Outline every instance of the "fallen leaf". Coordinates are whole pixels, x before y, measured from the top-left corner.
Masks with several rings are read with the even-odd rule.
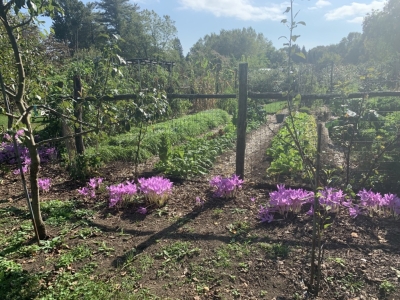
[[[354,232],[352,232],[351,235],[352,237],[357,238],[358,238],[358,234]]]

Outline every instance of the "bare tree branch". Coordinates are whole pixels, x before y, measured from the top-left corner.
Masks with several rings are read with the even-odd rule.
[[[23,22],[15,26],[12,26],[11,29],[13,30],[18,28],[29,24],[33,19],[33,18],[31,15],[30,18]]]
[[[11,117],[15,119],[17,119],[19,116],[14,115],[10,113],[5,112],[1,113],[9,117]]]
[[[98,130],[96,127],[95,129],[91,129],[86,131],[80,132],[79,134],[75,134],[61,137],[57,138],[53,138],[41,141],[36,143],[36,146],[38,146],[46,143],[60,141],[67,139],[72,138],[79,135],[84,135],[89,133],[94,132]]]
[[[30,111],[36,108],[37,109],[44,109],[57,116],[60,117],[70,120],[76,123],[80,124],[96,129],[98,129],[98,127],[85,122],[76,120],[76,119],[63,114],[47,106],[43,105],[32,105],[34,106],[29,106],[25,111],[23,115],[20,116],[16,123],[17,124],[26,116],[30,113]]]

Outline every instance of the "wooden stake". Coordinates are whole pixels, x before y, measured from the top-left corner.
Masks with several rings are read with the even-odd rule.
[[[239,86],[238,109],[237,132],[236,160],[236,174],[242,179],[244,179],[245,153],[246,144],[247,110],[247,101],[248,93],[247,89],[248,71],[248,63],[239,63]]]

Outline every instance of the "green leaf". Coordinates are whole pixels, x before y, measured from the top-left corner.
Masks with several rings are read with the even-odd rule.
[[[284,13],[288,13],[291,9],[291,7],[287,7],[287,8]]]
[[[300,24],[306,26],[306,23],[303,21],[298,21],[297,24]]]
[[[297,38],[301,37],[299,36],[301,35],[293,35],[291,39],[293,42],[296,42]]]
[[[282,19],[281,22],[282,23],[284,24],[287,23],[287,19]]]
[[[36,13],[37,11],[37,6],[30,0],[28,0],[27,5],[29,9]]]
[[[16,0],[15,3],[18,9],[21,9],[25,4],[25,0]]]
[[[306,58],[303,52],[299,52],[295,53],[296,55],[303,58],[303,59],[307,59]]]

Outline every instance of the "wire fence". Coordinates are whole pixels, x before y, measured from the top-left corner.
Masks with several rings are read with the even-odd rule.
[[[140,144],[141,149],[135,154],[145,160],[151,156],[158,156],[165,143],[171,143],[172,148],[187,144],[192,140],[207,135],[209,140],[224,135],[225,128],[232,123],[236,125],[237,131],[230,138],[236,137],[236,149],[223,156],[220,160],[220,165],[211,172],[230,173],[237,173],[242,163],[244,167],[242,175],[252,180],[267,181],[271,183],[306,184],[310,182],[315,162],[316,150],[316,123],[322,123],[322,164],[321,179],[323,184],[342,187],[351,185],[354,189],[373,188],[381,191],[400,192],[398,171],[400,164],[399,132],[400,128],[400,92],[365,90],[347,95],[337,93],[331,88],[328,94],[303,94],[299,97],[274,90],[270,92],[250,90],[258,86],[250,82],[247,74],[241,74],[239,65],[238,90],[236,94],[167,94],[171,112],[161,120],[150,122],[146,128],[146,135],[141,142],[137,128],[129,128],[125,134],[114,139],[108,139],[109,146],[114,144],[129,146],[130,152],[119,157],[126,159],[134,154],[134,147]],[[132,100],[136,99],[136,95],[103,96],[103,101]],[[182,147],[178,150],[192,155],[203,146],[199,141],[194,150]],[[307,149],[300,157],[296,156],[295,151],[300,146]],[[188,164],[187,168],[196,168],[197,166]],[[205,169],[201,167],[198,174],[202,174]],[[88,97],[84,101],[97,101]],[[294,126],[294,120],[302,120]],[[298,139],[297,144],[293,137],[293,133]],[[306,115],[314,117],[307,120]],[[371,83],[364,86],[371,87]],[[210,164],[205,165],[210,168]]]

